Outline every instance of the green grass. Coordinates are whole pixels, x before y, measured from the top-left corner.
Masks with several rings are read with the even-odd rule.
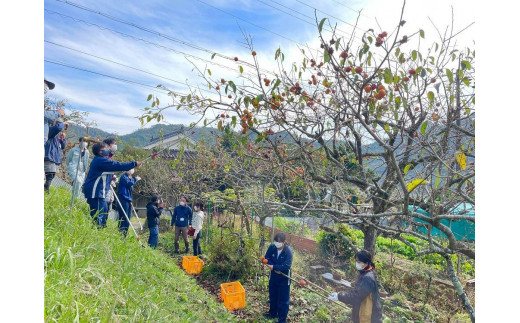
[[[235,320],[222,304],[216,302],[215,298],[197,285],[195,279],[185,274],[167,255],[155,250],[140,247],[131,231],[125,240],[117,231],[115,222],[109,222],[107,229],[99,230],[92,226],[87,204],[76,205],[72,212],[69,207],[70,193],[63,189],[51,189],[51,194],[45,196],[45,224],[44,261],[45,287],[45,322],[145,322],[218,322]]]

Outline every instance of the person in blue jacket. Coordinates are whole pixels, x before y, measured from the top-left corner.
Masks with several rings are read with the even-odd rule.
[[[108,146],[104,143],[97,143],[93,145],[92,150],[94,157],[91,163],[87,177],[83,186],[83,190],[91,211],[90,214],[93,219],[97,224],[98,228],[105,227],[108,214],[108,207],[105,199],[108,191],[110,188],[110,183],[114,172],[121,171],[127,171],[136,167],[140,166],[143,162],[137,161],[122,163],[110,160],[108,157],[110,152]]]
[[[269,281],[269,297],[270,309],[266,316],[271,319],[277,317],[279,323],[285,323],[289,309],[289,301],[291,280],[280,273],[282,273],[290,277],[291,277],[291,268],[293,257],[292,250],[285,242],[286,238],[284,233],[278,232],[274,237],[274,243],[270,245],[265,255],[265,257],[268,261],[267,265],[271,271]]]
[[[119,207],[119,221],[118,226],[120,231],[126,236],[130,224],[128,220],[132,217],[132,200],[133,186],[140,180],[140,176],[132,177],[134,170],[133,168],[122,175],[119,182],[118,193],[118,197],[122,207],[123,208]],[[126,217],[125,215],[123,212],[126,212]]]
[[[175,253],[179,253],[179,238],[180,234],[182,234],[185,246],[185,253],[189,253],[189,244],[187,236],[188,230],[188,224],[191,228],[192,222],[192,212],[191,208],[187,205],[188,201],[186,197],[182,196],[178,206],[175,207],[172,215],[171,226],[172,230],[175,224],[175,236],[174,241]]]
[[[53,123],[49,130],[48,137],[44,147],[45,151],[44,160],[44,166],[45,178],[44,189],[48,194],[51,183],[55,176],[59,171],[59,167],[62,161],[63,150],[66,146],[66,137],[63,131],[67,129],[67,124],[60,118]]]

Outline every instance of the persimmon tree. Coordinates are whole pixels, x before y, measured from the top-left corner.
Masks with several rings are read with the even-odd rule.
[[[382,234],[394,237],[409,245],[418,256],[436,253],[446,258],[448,271],[469,315],[474,320],[473,309],[453,269],[452,255],[461,255],[474,259],[474,245],[457,238],[446,221],[475,221],[474,217],[457,211],[463,206],[474,207],[474,90],[475,52],[468,48],[457,48],[454,29],[443,31],[437,30],[436,41],[427,42],[424,30],[406,31],[403,6],[401,14],[393,29],[376,28],[363,31],[356,28],[352,34],[346,36],[336,32],[335,26],[329,25],[329,34],[325,30],[327,19],[316,20],[321,49],[301,48],[301,63],[287,64],[281,47],[273,54],[278,71],[268,72],[260,65],[251,37],[245,37],[251,53],[254,76],[245,73],[239,65],[240,76],[234,81],[215,78],[208,69],[199,70],[202,78],[216,94],[208,97],[195,87],[188,96],[174,97],[171,105],[148,111],[143,117],[160,118],[162,109],[174,107],[203,115],[205,124],[216,124],[219,130],[240,127],[242,136],[255,139],[254,147],[246,138],[233,149],[240,153],[253,150],[261,152],[263,160],[275,167],[293,174],[302,182],[305,189],[316,187],[333,187],[334,199],[349,207],[341,208],[333,203],[326,205],[316,199],[289,199],[282,193],[288,184],[287,176],[276,177],[281,200],[268,203],[300,211],[324,213],[339,223],[354,224],[364,232],[364,248],[374,253],[377,235]],[[348,199],[351,188],[356,188],[371,207],[368,213]],[[404,238],[404,233],[428,242],[428,247],[420,249]],[[356,37],[362,42],[355,46]],[[440,240],[435,234],[440,231]]]

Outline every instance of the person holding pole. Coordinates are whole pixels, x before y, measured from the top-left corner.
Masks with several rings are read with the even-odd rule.
[[[158,244],[159,232],[159,218],[161,214],[163,209],[166,205],[164,202],[160,203],[157,195],[152,195],[150,202],[146,205],[147,213],[147,221],[150,234],[148,241],[148,245],[156,250]]]
[[[200,245],[201,232],[203,225],[204,216],[205,216],[203,203],[199,201],[200,202],[196,202],[194,206],[193,221],[192,220],[194,230],[193,241],[193,255],[196,256],[201,255],[202,253]]]
[[[367,322],[374,323],[382,323],[382,309],[375,272],[375,265],[372,261],[372,255],[367,250],[362,250],[357,252],[355,256],[356,268],[359,272],[359,275],[353,291],[345,293],[334,293],[329,296],[329,299],[336,301],[338,300],[346,304],[352,305],[351,319],[355,323],[363,323]]]
[[[140,180],[140,176],[132,177],[134,173],[134,169],[130,169],[130,170],[123,174],[120,178],[118,190],[118,195],[120,203],[121,203],[122,209],[119,209],[119,220],[118,227],[125,237],[126,236],[130,223],[128,222],[132,215],[132,200],[133,186]],[[127,216],[126,216],[122,213],[125,212]]]
[[[285,234],[279,231],[274,237],[274,243],[270,245],[265,255],[265,259],[267,260],[267,265],[270,270],[269,285],[269,299],[270,307],[269,312],[264,315],[271,319],[278,317],[278,323],[285,323],[289,309],[289,303],[291,278],[291,268],[293,257],[291,248],[285,243],[286,239]]]
[[[67,170],[69,175],[72,180],[73,185],[73,199],[77,198],[80,194],[81,188],[84,182],[86,173],[88,167],[89,159],[88,143],[84,137],[79,137],[79,145],[69,150],[66,156],[67,164]]]
[[[66,136],[64,131],[67,130],[68,124],[64,123],[62,118],[57,119],[49,129],[48,137],[44,147],[45,151],[44,160],[44,166],[45,178],[44,189],[46,193],[49,193],[49,189],[53,180],[55,176],[59,171],[59,167],[62,161],[63,154],[62,150],[65,149],[66,143]]]
[[[170,229],[173,229],[175,224],[175,236],[174,241],[175,253],[179,253],[179,236],[182,234],[185,246],[185,253],[189,253],[189,244],[187,236],[188,230],[188,224],[191,228],[192,222],[192,212],[191,208],[187,205],[188,201],[186,196],[182,196],[178,206],[175,207],[172,216],[171,225]]]
[[[137,161],[122,163],[110,160],[108,157],[110,152],[107,144],[103,143],[97,143],[92,146],[92,151],[95,156],[90,165],[89,171],[83,187],[86,198],[90,208],[90,214],[92,218],[97,224],[99,228],[106,227],[106,222],[108,214],[108,207],[105,199],[110,188],[110,183],[114,172],[119,171],[126,171],[140,166],[143,162]]]

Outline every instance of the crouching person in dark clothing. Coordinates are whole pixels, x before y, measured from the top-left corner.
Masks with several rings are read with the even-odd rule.
[[[146,205],[147,211],[147,221],[150,234],[148,241],[148,245],[156,250],[158,244],[159,232],[159,218],[166,203],[159,203],[158,197],[154,195],[151,198],[150,202]]]
[[[334,300],[338,300],[344,303],[352,306],[352,311],[351,318],[354,323],[382,323],[382,308],[375,273],[375,266],[372,260],[371,254],[365,250],[361,250],[355,254],[356,268],[359,272],[358,279],[352,292],[344,293],[334,293],[329,296],[329,299]]]
[[[285,234],[280,232],[275,235],[273,244],[268,249],[265,255],[265,257],[268,261],[267,265],[271,271],[270,273],[269,286],[269,293],[270,309],[268,314],[265,315],[271,318],[278,318],[278,323],[285,323],[289,309],[289,301],[291,280],[280,273],[282,273],[290,277],[291,276],[290,269],[292,264],[293,256],[291,248],[285,244]]]

